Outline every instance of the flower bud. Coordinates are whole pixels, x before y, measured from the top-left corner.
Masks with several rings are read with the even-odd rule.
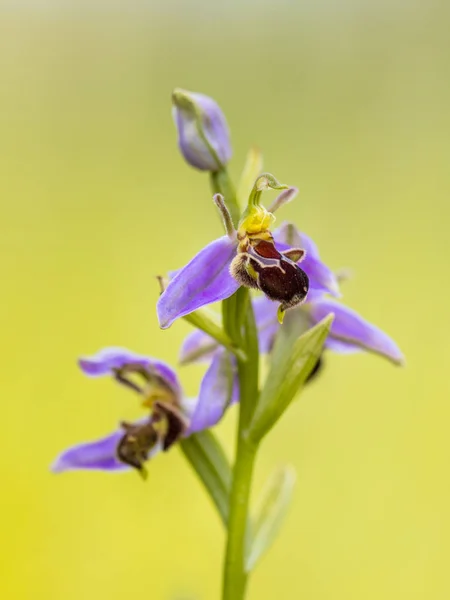
[[[178,134],[178,145],[183,156],[190,165],[201,170],[216,172],[223,168],[231,158],[232,152],[228,127],[225,117],[217,103],[208,96],[179,89],[175,89],[172,95],[173,105],[173,115]]]

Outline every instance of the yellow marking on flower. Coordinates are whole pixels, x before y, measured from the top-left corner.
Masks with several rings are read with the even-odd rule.
[[[242,220],[239,226],[238,233],[239,237],[244,237],[242,236],[257,234],[267,231],[275,221],[276,219],[274,215],[261,206],[254,206],[248,209],[247,213]]]
[[[170,404],[174,403],[173,393],[167,389],[153,384],[150,384],[144,391],[145,396],[141,406],[145,408],[152,408],[156,401],[164,402]]]
[[[249,274],[256,282],[258,278],[258,274],[257,273],[251,264],[248,264],[246,268],[248,274]]]
[[[272,233],[268,230],[267,230],[265,231],[264,231],[252,234],[247,234],[246,238],[250,243],[251,245],[255,246],[260,241],[267,241],[271,243],[274,243],[273,237]]]
[[[282,324],[284,320],[285,313],[286,311],[282,308],[281,304],[278,308],[277,313],[277,317],[280,324]]]
[[[168,420],[166,416],[161,416],[159,420],[155,420],[153,423],[153,427],[155,431],[160,439],[166,437],[167,433],[168,433],[169,425]]]

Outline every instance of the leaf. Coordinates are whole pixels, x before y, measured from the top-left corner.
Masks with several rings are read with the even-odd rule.
[[[209,430],[204,430],[181,440],[180,446],[185,456],[195,471],[202,482],[215,505],[226,528],[228,526],[229,504],[229,497],[231,482],[231,469],[222,447],[213,433]]]
[[[296,474],[294,468],[290,466],[285,466],[276,470],[268,480],[261,494],[253,523],[253,531],[246,559],[246,571],[250,572],[260,558],[272,544],[276,538],[280,530],[291,500],[296,478]]]
[[[324,343],[330,330],[334,315],[330,314],[294,341],[292,341],[293,333],[289,328],[287,322],[282,328],[286,327],[286,338],[280,337],[274,350],[272,363],[254,415],[249,427],[248,436],[253,442],[259,442],[275,424],[288,407],[312,371],[321,354]]]

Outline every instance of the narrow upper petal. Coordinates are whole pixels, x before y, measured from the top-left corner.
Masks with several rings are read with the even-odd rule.
[[[404,363],[404,356],[395,342],[384,332],[364,319],[355,311],[339,303],[324,298],[309,305],[310,314],[316,323],[330,313],[334,313],[335,317],[331,328],[330,339],[332,338],[342,343],[338,346],[334,345],[334,350],[341,351],[346,349],[341,344],[347,343],[347,351],[351,351],[354,346],[378,353],[388,358],[394,362],[400,364]]]
[[[175,393],[178,398],[181,394],[181,388],[175,371],[167,364],[154,358],[141,355],[124,348],[118,347],[108,347],[99,351],[94,355],[80,358],[78,362],[80,367],[85,374],[91,377],[97,377],[114,374],[115,370],[126,370],[131,371],[141,369],[148,371],[150,375],[154,375],[160,377],[169,388]]]
[[[228,298],[238,289],[239,285],[229,273],[229,267],[236,253],[236,242],[226,236],[222,236],[205,247],[182,269],[178,271],[158,300],[157,311],[160,326],[164,329],[170,326],[175,320],[192,312],[208,304]]]
[[[230,404],[238,400],[239,394],[237,385],[236,366],[235,362],[229,353],[220,348],[216,353],[201,383],[199,395],[197,402],[192,412],[187,435],[209,428],[217,424]]]
[[[124,430],[118,430],[98,440],[90,442],[78,444],[66,450],[59,455],[53,464],[51,468],[53,472],[57,473],[69,470],[81,469],[115,471],[128,469],[128,466],[118,460],[116,453],[117,446],[124,434]]]
[[[310,289],[327,292],[335,296],[340,296],[338,281],[334,273],[320,258],[317,246],[310,237],[300,231],[292,224],[285,222],[276,230],[273,233],[275,241],[278,247],[283,250],[288,247],[303,248],[306,252],[306,256],[302,262],[301,267],[309,277],[310,283]]]

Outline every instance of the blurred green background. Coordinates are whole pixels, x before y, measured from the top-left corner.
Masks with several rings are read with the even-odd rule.
[[[319,243],[324,259],[333,267],[351,266],[356,276],[345,285],[346,302],[391,334],[406,353],[408,367],[401,370],[374,356],[329,356],[324,374],[292,408],[263,446],[257,470],[256,491],[275,465],[291,461],[299,472],[295,500],[278,541],[260,565],[251,582],[248,599],[301,598],[310,600],[447,599],[450,595],[450,535],[449,338],[450,49],[448,4],[437,1],[250,2],[164,1],[3,2],[0,11],[0,130],[2,403],[0,525],[0,598],[23,600],[117,600],[130,597],[180,600],[219,598],[224,536],[218,517],[177,448],[153,462],[146,485],[135,474],[49,473],[49,465],[63,447],[109,432],[119,420],[139,415],[133,396],[108,381],[88,381],[77,369],[76,358],[107,345],[120,345],[176,363],[179,343],[190,327],[179,321],[167,332],[158,330],[154,306],[158,293],[154,276],[184,264],[200,247],[221,233],[205,176],[187,168],[178,154],[170,111],[170,90],[176,86],[211,94],[223,107],[232,130],[235,153],[231,169],[237,178],[249,145],[263,148],[266,167],[281,180],[300,187],[300,197],[279,216],[294,220]],[[232,455],[235,414],[232,410],[217,432]],[[195,394],[203,370],[198,366],[180,372],[187,393]]]

